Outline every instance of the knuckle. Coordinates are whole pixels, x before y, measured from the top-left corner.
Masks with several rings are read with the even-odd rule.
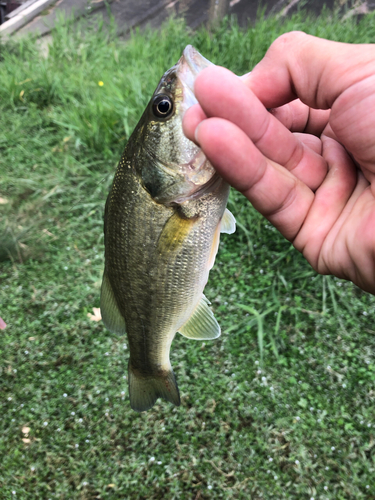
[[[277,53],[284,52],[289,46],[292,47],[296,46],[296,44],[300,43],[303,38],[310,36],[305,33],[301,31],[290,31],[292,32],[285,33],[278,37],[271,45],[269,50],[277,52]]]

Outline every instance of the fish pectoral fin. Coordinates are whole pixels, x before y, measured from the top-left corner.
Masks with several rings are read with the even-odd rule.
[[[221,220],[220,231],[222,233],[232,234],[235,232],[236,228],[236,222],[235,218],[231,212],[226,208],[222,218]]]
[[[100,306],[102,318],[103,322],[107,329],[114,333],[121,335],[126,334],[126,327],[124,318],[119,310],[114,294],[114,293],[107,274],[104,270],[102,285],[101,290]]]
[[[187,338],[201,340],[211,340],[219,337],[221,333],[221,330],[219,325],[215,318],[213,313],[209,306],[210,303],[206,297],[203,295],[198,305],[187,322],[178,330],[180,334]]]
[[[157,244],[158,252],[167,255],[179,249],[185,242],[191,230],[195,223],[196,219],[192,218],[189,219],[181,216],[178,212],[175,212],[166,223],[161,233]]]
[[[178,388],[174,373],[171,367],[164,375],[151,377],[143,377],[139,375],[133,370],[130,362],[129,361],[128,375],[130,404],[133,410],[140,412],[145,411],[153,407],[158,397],[170,402],[176,406],[180,406],[180,397]]]

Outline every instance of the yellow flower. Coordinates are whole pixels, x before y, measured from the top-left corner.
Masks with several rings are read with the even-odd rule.
[[[103,86],[104,85],[103,81],[99,81],[98,84],[99,86]]]

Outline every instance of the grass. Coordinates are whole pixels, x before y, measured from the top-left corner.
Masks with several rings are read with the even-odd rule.
[[[262,499],[375,499],[375,428],[374,389],[375,373],[374,298],[349,283],[316,275],[300,255],[237,193],[232,191],[229,206],[239,223],[236,234],[224,237],[206,289],[224,334],[217,341],[201,343],[176,336],[171,354],[183,401],[178,409],[162,401],[143,415],[131,411],[127,397],[127,338],[112,336],[102,325],[86,316],[98,305],[103,261],[102,215],[105,201],[120,153],[161,75],[177,60],[185,44],[192,43],[209,59],[244,74],[260,59],[273,39],[287,30],[300,29],[319,36],[349,42],[375,42],[374,14],[367,15],[357,23],[326,13],[317,20],[300,12],[288,20],[261,19],[245,33],[232,22],[225,23],[214,33],[189,31],[181,21],[170,22],[159,32],[136,33],[125,43],[102,26],[58,27],[48,57],[42,59],[33,41],[3,45],[0,66],[0,197],[8,202],[0,205],[0,314],[9,326],[0,333],[1,416],[0,429],[0,497],[6,499]]]

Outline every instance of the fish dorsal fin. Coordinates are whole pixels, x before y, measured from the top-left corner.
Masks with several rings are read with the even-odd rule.
[[[220,327],[216,320],[212,311],[209,307],[210,301],[203,295],[198,305],[193,312],[189,319],[179,330],[180,334],[187,338],[201,340],[211,340],[219,337],[221,332]]]
[[[124,318],[119,310],[114,294],[114,293],[107,274],[104,270],[102,286],[101,291],[100,306],[102,318],[104,325],[113,333],[122,335],[126,333],[125,324]]]
[[[231,212],[226,208],[224,213],[222,219],[221,218],[220,232],[223,233],[231,234],[235,232],[236,228],[236,222],[235,218]]]

